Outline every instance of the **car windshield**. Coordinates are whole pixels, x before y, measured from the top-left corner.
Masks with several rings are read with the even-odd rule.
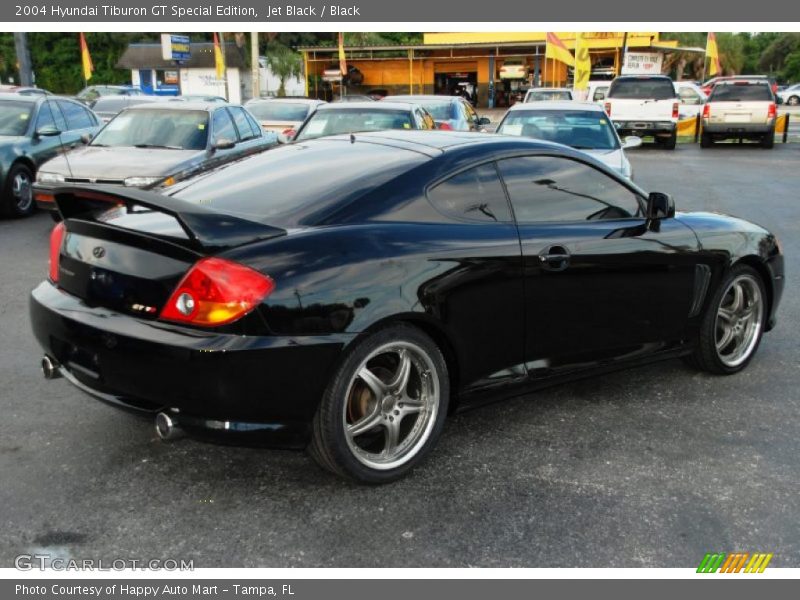
[[[604,112],[597,111],[518,110],[510,112],[496,132],[500,134],[529,137],[564,144],[579,149],[610,150],[619,149],[619,142],[612,125]]]
[[[260,121],[304,121],[309,111],[309,105],[301,103],[290,103],[266,101],[248,104],[246,108]]]
[[[437,102],[433,103],[423,103],[422,105],[431,115],[436,121],[440,121],[449,120],[454,118],[454,105],[450,102]]]
[[[627,99],[653,99],[658,100],[675,98],[675,90],[671,81],[667,79],[659,78],[635,78],[633,79],[618,79],[612,82],[608,95],[609,98]]]
[[[2,101],[0,104],[0,135],[7,136],[17,136],[24,135],[28,128],[32,113],[33,106],[30,102],[7,101]]]
[[[392,129],[413,129],[410,112],[399,110],[351,109],[344,108],[340,110],[329,109],[317,111],[307,122],[296,138],[298,140],[304,140],[346,133],[373,131]]]
[[[91,146],[127,146],[189,150],[201,150],[206,148],[208,129],[208,114],[204,111],[153,109],[140,109],[138,110],[126,110],[113,119],[91,142]]]
[[[716,84],[709,99],[710,102],[732,102],[755,101],[772,101],[773,99],[769,85],[765,84],[737,83],[732,84]]]
[[[525,101],[528,102],[544,101],[573,100],[570,91],[544,90],[529,92]]]

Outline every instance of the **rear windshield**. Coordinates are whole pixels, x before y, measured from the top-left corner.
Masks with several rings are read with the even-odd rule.
[[[524,102],[553,101],[565,100],[567,101],[572,100],[572,95],[569,91],[559,90],[538,90],[529,92]]]
[[[709,101],[724,102],[765,101],[772,101],[773,97],[769,85],[765,84],[742,82],[744,83],[722,84],[718,84],[714,87],[711,95]]]
[[[619,148],[619,143],[613,127],[604,111],[588,111],[576,110],[572,111],[538,110],[511,110],[496,132],[500,134],[528,137],[564,144],[580,149],[612,150]]]
[[[634,79],[618,79],[612,82],[608,95],[609,98],[627,99],[653,99],[658,100],[675,98],[676,94],[672,83],[669,79],[655,78],[636,78]]]
[[[422,105],[431,115],[436,121],[442,121],[456,118],[455,109],[454,111],[455,105],[450,102],[435,102],[431,103],[422,103]]]
[[[309,105],[301,103],[288,103],[267,101],[248,104],[246,107],[256,118],[262,121],[304,121],[309,111]]]
[[[411,114],[407,111],[395,110],[352,109],[343,108],[317,111],[307,122],[297,136],[296,140],[304,140],[327,136],[350,133],[396,129],[414,129]]]

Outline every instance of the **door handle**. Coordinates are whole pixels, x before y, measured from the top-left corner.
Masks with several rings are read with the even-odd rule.
[[[567,248],[561,245],[553,245],[544,249],[539,255],[541,267],[546,270],[556,272],[566,270],[570,263],[571,256]]]

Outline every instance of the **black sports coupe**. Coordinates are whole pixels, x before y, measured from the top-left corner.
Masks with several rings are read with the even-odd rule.
[[[238,440],[252,435],[269,444],[307,448],[324,468],[362,482],[380,483],[396,479],[420,462],[435,444],[449,412],[579,376],[679,356],[701,369],[720,374],[738,373],[752,359],[764,332],[772,328],[785,281],[779,241],[762,227],[733,217],[707,213],[677,213],[670,195],[645,192],[578,150],[528,139],[457,132],[392,131],[345,135],[292,144],[223,166],[155,193],[116,187],[64,187],[54,191],[63,220],[51,235],[49,278],[32,291],[30,306],[34,333],[44,349],[43,370],[47,377],[62,376],[90,394],[115,405],[155,414],[158,433],[168,439],[180,431]]]

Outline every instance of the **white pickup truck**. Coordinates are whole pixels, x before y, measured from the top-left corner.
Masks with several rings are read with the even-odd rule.
[[[618,76],[611,84],[605,99],[605,109],[621,137],[632,135],[640,137],[651,136],[666,149],[674,149],[677,141],[677,124],[679,117],[679,99],[672,81],[669,77],[656,75],[638,76]]]

